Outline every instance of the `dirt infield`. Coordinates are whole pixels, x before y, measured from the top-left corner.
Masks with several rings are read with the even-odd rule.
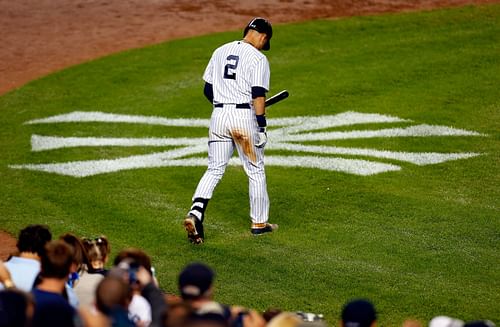
[[[286,0],[256,0],[250,1],[222,0],[54,0],[0,0],[0,95],[19,87],[32,80],[61,69],[86,61],[127,49],[140,47],[173,39],[243,28],[246,22],[256,15],[268,18],[275,25],[282,23],[324,18],[406,11],[425,10],[441,7],[451,7],[472,4],[499,3],[500,0]],[[0,259],[4,259],[15,250],[15,239],[10,235],[0,231]]]

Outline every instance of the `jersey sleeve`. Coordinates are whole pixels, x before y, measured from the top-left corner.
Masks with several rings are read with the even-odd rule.
[[[252,81],[252,87],[261,87],[265,89],[267,91],[269,91],[270,83],[270,68],[269,63],[267,59],[267,57],[263,56],[256,61],[256,65],[254,69]]]

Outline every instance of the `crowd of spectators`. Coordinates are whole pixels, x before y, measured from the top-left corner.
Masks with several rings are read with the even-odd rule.
[[[166,294],[159,288],[150,256],[141,249],[133,248],[123,249],[116,256],[110,269],[105,268],[111,252],[110,241],[104,236],[93,238],[80,238],[73,234],[67,233],[54,240],[48,227],[43,225],[29,225],[20,231],[17,244],[18,253],[14,254],[5,262],[0,261],[0,327],[13,326],[66,326],[99,327],[103,326],[174,327],[298,327],[314,326],[323,327],[329,326],[321,315],[301,312],[288,312],[277,309],[269,309],[262,313],[250,308],[227,305],[214,300],[214,283],[215,272],[208,265],[198,262],[189,263],[178,275],[179,296]],[[368,299],[352,299],[343,306],[339,324],[343,327],[372,327],[377,325],[377,313],[373,304]],[[491,321],[483,320],[467,322],[452,317],[438,316],[429,321],[428,327],[495,327]],[[402,327],[424,327],[419,321],[408,320],[402,323]]]

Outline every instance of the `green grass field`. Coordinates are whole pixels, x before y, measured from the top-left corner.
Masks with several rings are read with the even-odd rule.
[[[41,151],[31,151],[31,135],[70,137],[156,138],[207,137],[206,127],[177,127],[157,125],[96,122],[28,124],[24,122],[79,111],[176,118],[210,118],[211,108],[202,94],[201,75],[214,47],[240,37],[240,31],[175,41],[109,56],[55,73],[0,97],[1,124],[0,135],[0,228],[14,234],[29,223],[48,223],[55,236],[69,231],[81,236],[108,235],[114,251],[131,246],[143,248],[151,255],[163,290],[177,294],[176,279],[182,267],[193,260],[206,262],[217,271],[216,300],[263,310],[269,307],[323,313],[330,327],[337,325],[341,307],[349,298],[362,297],[371,299],[378,309],[381,326],[396,326],[409,317],[425,322],[437,315],[450,315],[464,320],[489,319],[500,324],[500,170],[500,4],[417,13],[364,17],[275,26],[269,59],[272,71],[271,94],[288,88],[291,98],[270,108],[267,116],[273,131],[272,120],[287,117],[337,115],[348,111],[386,115],[412,121],[381,124],[369,123],[326,128],[323,132],[400,128],[420,124],[445,126],[482,134],[472,136],[384,137],[305,141],[309,145],[408,152],[479,153],[476,157],[424,165],[364,155],[296,152],[269,148],[266,156],[305,156],[354,159],[397,165],[401,169],[365,176],[330,170],[272,165],[266,167],[271,205],[271,221],[280,224],[277,234],[254,238],[249,233],[247,178],[240,166],[229,166],[209,205],[206,220],[206,244],[197,248],[188,243],[181,223],[204,167],[159,167],[123,170],[80,178],[10,167],[14,165],[55,163],[119,158],[171,150],[174,146],[108,146],[72,147]],[[191,157],[206,157],[206,152]]]

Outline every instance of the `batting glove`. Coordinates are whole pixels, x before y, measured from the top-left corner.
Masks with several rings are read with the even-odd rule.
[[[254,145],[259,148],[263,148],[266,144],[267,142],[267,138],[266,127],[259,127],[258,130],[257,139],[257,143]]]

